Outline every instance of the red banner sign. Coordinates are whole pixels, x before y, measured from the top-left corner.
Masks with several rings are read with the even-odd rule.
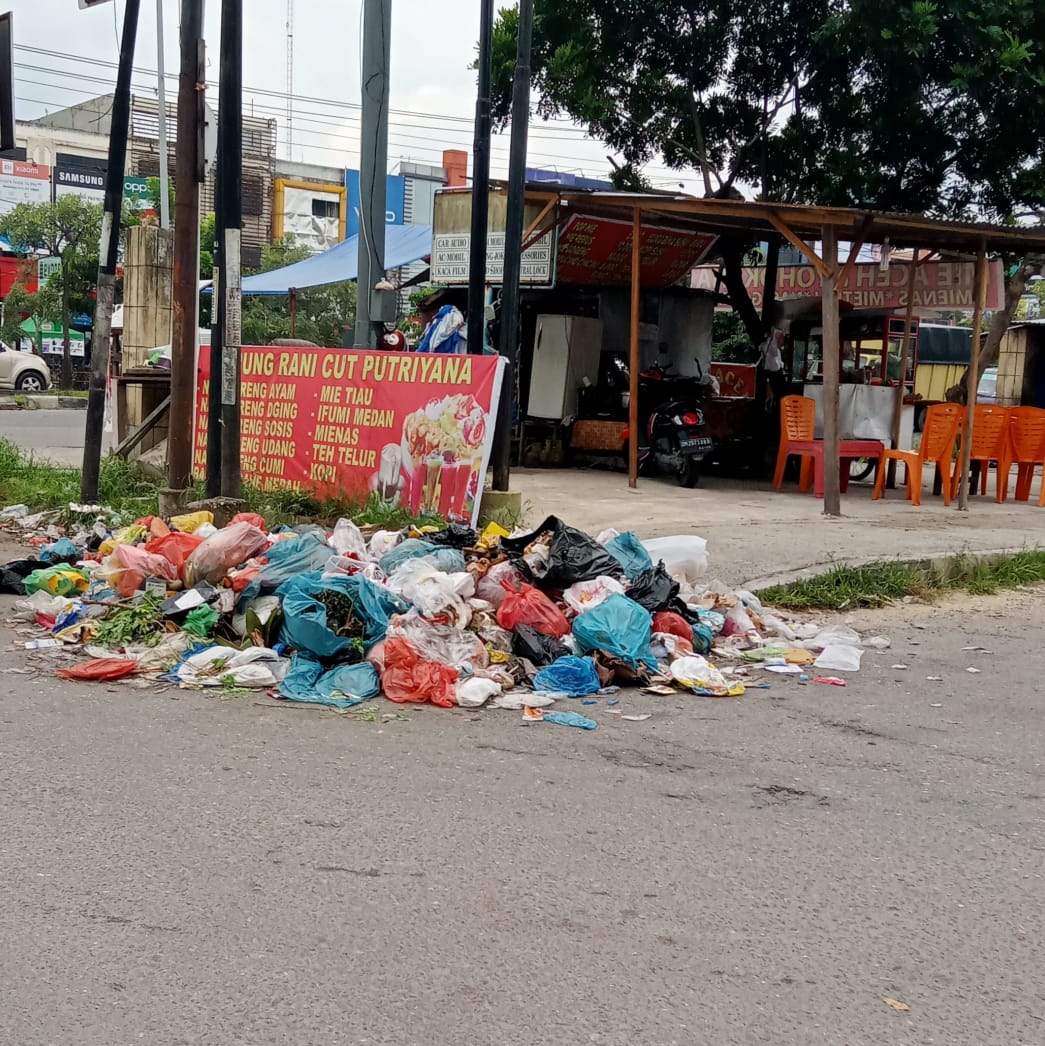
[[[756,396],[757,380],[757,365],[753,364],[723,363],[712,363],[710,369],[712,375],[719,383],[720,395],[725,398],[745,398],[752,399]]]
[[[502,374],[499,357],[471,355],[461,356],[314,348],[248,347],[242,348],[241,445],[243,481],[265,489],[301,488],[323,496],[363,501],[373,495],[418,514],[430,510],[450,519],[475,521],[491,447]],[[198,373],[195,463],[196,475],[205,474],[211,352],[202,348]]]
[[[915,275],[914,309],[930,311],[964,311],[974,309],[974,264],[970,262],[930,262],[920,264]],[[878,263],[860,263],[851,267],[846,285],[839,288],[840,298],[858,309],[901,309],[906,307],[909,282],[909,264],[895,261],[884,271]],[[812,265],[780,266],[778,271],[776,291],[777,300],[821,296],[821,276]],[[989,267],[986,308],[991,310],[1001,308],[1004,292],[1004,281],[1001,261],[993,261]],[[744,267],[743,280],[756,309],[761,308],[765,281],[765,267]],[[712,266],[702,266],[693,270],[692,288],[715,291],[717,270]],[[724,284],[718,289],[725,294]]]
[[[598,285],[628,285],[631,277],[632,227],[631,222],[577,214],[570,217],[560,233],[556,274],[558,283]],[[706,253],[716,239],[713,234],[642,224],[640,235],[641,285],[649,287],[669,287],[681,280]]]

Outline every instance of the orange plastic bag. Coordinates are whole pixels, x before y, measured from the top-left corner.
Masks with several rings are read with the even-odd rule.
[[[384,670],[381,676],[382,689],[389,700],[399,703],[423,703],[427,701],[441,707],[452,707],[456,704],[455,685],[459,674],[457,669],[439,663],[422,661],[413,646],[405,640],[393,637],[384,643]]]
[[[122,658],[98,658],[82,662],[69,668],[58,670],[57,675],[63,679],[94,681],[117,679],[131,674],[137,670],[138,666],[136,661]]]
[[[162,556],[166,559],[181,573],[188,558],[195,549],[202,543],[203,539],[193,534],[178,532],[172,532],[165,536],[153,538],[144,547],[147,552]]]
[[[652,632],[670,634],[685,640],[692,645],[694,635],[692,626],[679,614],[671,611],[659,611],[652,616]]]
[[[158,577],[174,581],[178,576],[178,571],[172,563],[163,556],[146,551],[143,547],[131,545],[118,545],[112,554],[103,563],[99,574],[120,597],[128,598],[143,587],[146,577]]]
[[[532,586],[524,584],[518,591],[508,583],[504,583],[506,595],[496,614],[497,620],[501,627],[510,631],[520,624],[528,625],[540,633],[551,637],[560,638],[570,632],[570,626],[561,610],[543,593]]]
[[[261,530],[267,531],[267,524],[263,517],[256,513],[244,512],[235,515],[230,521],[230,525],[237,523],[244,522],[256,527]]]

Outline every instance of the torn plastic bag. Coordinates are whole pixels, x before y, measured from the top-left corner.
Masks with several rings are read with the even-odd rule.
[[[254,647],[241,651],[221,646],[212,646],[189,656],[173,671],[172,676],[179,683],[195,686],[221,686],[232,685],[245,688],[268,688],[281,682],[289,670],[290,661],[281,657],[272,649]]]
[[[550,665],[540,670],[534,678],[534,686],[535,690],[563,693],[571,697],[583,697],[598,691],[602,686],[593,658],[570,655],[560,658]]]
[[[819,651],[831,646],[839,645],[857,647],[861,646],[861,638],[856,631],[846,626],[838,625],[830,625],[819,630],[813,639],[807,641],[803,644],[808,650]]]
[[[492,566],[478,582],[476,588],[476,595],[490,603],[495,608],[499,608],[509,589],[517,589],[525,583],[525,579],[518,569],[509,561],[506,560]]]
[[[618,560],[586,533],[568,526],[555,516],[550,516],[530,534],[501,540],[502,548],[518,556],[534,578],[537,585],[544,590],[562,590],[580,581],[590,580],[602,576],[621,578],[624,572]],[[524,557],[527,546],[539,541],[547,532],[552,532],[548,547],[547,571],[539,576]]]
[[[652,614],[659,611],[671,609],[678,611],[677,601],[680,587],[679,582],[670,575],[661,561],[656,566],[644,571],[635,577],[627,591],[628,597]]]
[[[459,549],[471,548],[475,546],[477,539],[476,531],[470,527],[457,523],[451,523],[446,529],[427,536],[430,542],[437,545]]]
[[[512,650],[518,656],[524,658],[539,667],[549,665],[558,659],[570,654],[569,648],[558,639],[541,633],[529,625],[519,624],[513,630],[513,641]]]
[[[389,700],[399,703],[421,703],[428,702],[443,707],[453,707],[457,700],[455,687],[459,674],[457,669],[437,662],[423,660],[410,642],[401,638],[389,638],[384,645],[385,666],[381,678],[382,689]]]
[[[369,561],[370,557],[365,540],[357,525],[352,521],[346,518],[341,518],[336,523],[330,538],[329,543],[339,555],[354,558],[364,562]]]
[[[341,709],[350,708],[378,695],[381,689],[378,673],[374,666],[366,662],[349,665],[340,665],[328,670],[318,661],[304,654],[295,654],[292,660],[290,670],[281,683],[279,689],[280,696],[289,700],[326,705]]]
[[[151,539],[144,547],[147,552],[162,556],[174,566],[180,576],[189,557],[204,540],[199,535],[180,532],[172,532],[171,534]]]
[[[744,686],[737,681],[729,681],[715,668],[699,655],[679,658],[672,663],[670,671],[673,678],[683,686],[696,691],[705,692],[712,696],[741,696],[744,692]]]
[[[59,669],[56,674],[61,678],[72,680],[93,681],[100,681],[118,679],[134,673],[139,667],[136,661],[122,658],[107,657],[88,660],[64,669]]]
[[[563,600],[574,612],[579,614],[598,605],[611,594],[624,594],[624,588],[620,581],[610,577],[601,576],[595,579],[579,582],[571,586],[563,592]]]
[[[546,595],[531,585],[524,585],[518,590],[511,589],[506,583],[506,596],[497,612],[498,623],[503,627],[510,630],[521,624],[529,625],[542,634],[560,638],[570,632],[570,626],[562,612]]]
[[[662,561],[668,573],[680,580],[695,582],[704,577],[709,567],[709,560],[706,540],[694,535],[677,535],[647,540],[642,543],[653,561]]]
[[[387,581],[388,589],[400,595],[424,614],[430,617],[445,617],[460,628],[467,627],[471,618],[471,610],[466,602],[475,592],[474,578],[466,572],[446,573],[434,567],[427,556],[403,563]]]
[[[168,671],[183,658],[186,653],[196,644],[198,638],[185,632],[166,633],[155,646],[146,646],[142,644],[135,644],[124,648],[124,656],[132,658],[137,662],[139,670],[145,673]]]
[[[465,679],[458,679],[455,688],[455,697],[458,705],[467,708],[476,708],[481,707],[491,698],[501,694],[501,685],[493,680],[476,677],[472,677]]]
[[[860,670],[863,649],[859,646],[840,643],[832,643],[824,647],[814,662],[814,667],[818,669],[833,671],[856,672]]]
[[[317,571],[293,578],[281,585],[276,594],[282,598],[284,619],[281,634],[282,641],[294,649],[322,659],[338,656],[353,647],[353,639],[347,636],[337,636],[327,625],[327,607],[313,597],[324,589],[347,595],[364,628],[364,646],[368,647],[384,636],[392,614],[406,612],[407,605],[389,591],[359,575],[340,577],[325,577]]]
[[[213,584],[219,584],[229,570],[262,552],[268,546],[268,539],[265,533],[248,523],[237,523],[222,529],[203,541],[189,557],[184,567],[184,581],[191,587],[203,579]]]
[[[414,612],[393,617],[388,626],[386,634],[389,639],[405,639],[423,661],[434,661],[470,672],[475,668],[485,668],[489,663],[489,655],[483,643],[474,633],[460,630],[449,625],[433,623]]]
[[[606,549],[620,564],[626,577],[633,579],[644,571],[653,568],[653,563],[648,552],[634,532],[629,531],[612,538],[606,545]]]
[[[651,619],[648,611],[628,597],[614,594],[598,606],[578,616],[573,623],[573,633],[580,653],[603,651],[619,657],[635,670],[644,663],[655,670],[656,664],[649,650],[651,635]]]
[[[300,575],[323,570],[330,557],[331,549],[321,534],[312,532],[299,536],[294,536],[277,541],[264,555],[268,561],[255,578],[242,592],[247,599],[257,595],[266,595],[274,592],[284,583]]]

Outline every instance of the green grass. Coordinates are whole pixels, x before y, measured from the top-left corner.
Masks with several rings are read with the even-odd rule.
[[[860,567],[838,566],[823,574],[761,591],[758,597],[768,605],[792,609],[826,609],[839,610],[879,606],[908,596],[925,600],[949,591],[962,590],[975,594],[992,594],[1005,589],[1013,589],[1045,581],[1045,550],[1028,550],[979,561],[968,555],[956,555],[941,569],[928,568],[913,564],[895,563],[878,563]]]

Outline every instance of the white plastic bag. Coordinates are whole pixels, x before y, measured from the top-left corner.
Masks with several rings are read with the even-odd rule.
[[[683,686],[692,689],[710,690],[715,693],[727,694],[730,689],[730,682],[702,656],[695,654],[679,658],[672,663],[670,670],[672,677]]]
[[[459,679],[455,686],[455,693],[457,704],[462,707],[471,708],[479,708],[491,698],[501,693],[501,686],[491,679],[476,677],[469,678]]]
[[[425,615],[431,617],[446,615],[460,628],[466,627],[471,620],[471,610],[466,601],[475,593],[475,581],[467,572],[448,573],[437,569],[422,559],[407,560],[392,574],[387,583],[388,589],[402,596]]]
[[[696,582],[708,572],[709,562],[706,539],[693,535],[677,535],[642,541],[653,562],[663,561],[665,568],[670,575],[681,581]]]
[[[571,586],[563,592],[563,600],[578,614],[597,606],[612,594],[624,594],[624,587],[618,580],[605,576],[600,576],[592,580],[578,582]]]
[[[604,546],[614,539],[620,536],[620,532],[614,528],[610,527],[600,532],[595,539],[597,543]]]
[[[812,640],[806,641],[803,645],[808,649],[812,651],[822,650],[828,647],[837,645],[859,647],[861,642],[859,634],[849,627],[840,625],[830,625],[821,629]]]
[[[855,672],[859,671],[863,652],[860,646],[839,643],[826,645],[814,662],[814,668],[832,671]]]
[[[374,560],[378,560],[398,544],[399,538],[399,534],[394,531],[377,531],[372,537],[370,541],[369,548],[370,555]]]
[[[186,685],[207,686],[220,686],[231,685],[244,688],[267,688],[278,684],[289,673],[290,661],[281,657],[272,649],[256,647],[241,651],[221,646],[213,646],[191,656],[178,667],[176,674],[179,682]]]
[[[356,524],[348,519],[342,518],[337,521],[328,543],[335,549],[339,556],[348,556],[365,562],[370,558],[365,540]]]

